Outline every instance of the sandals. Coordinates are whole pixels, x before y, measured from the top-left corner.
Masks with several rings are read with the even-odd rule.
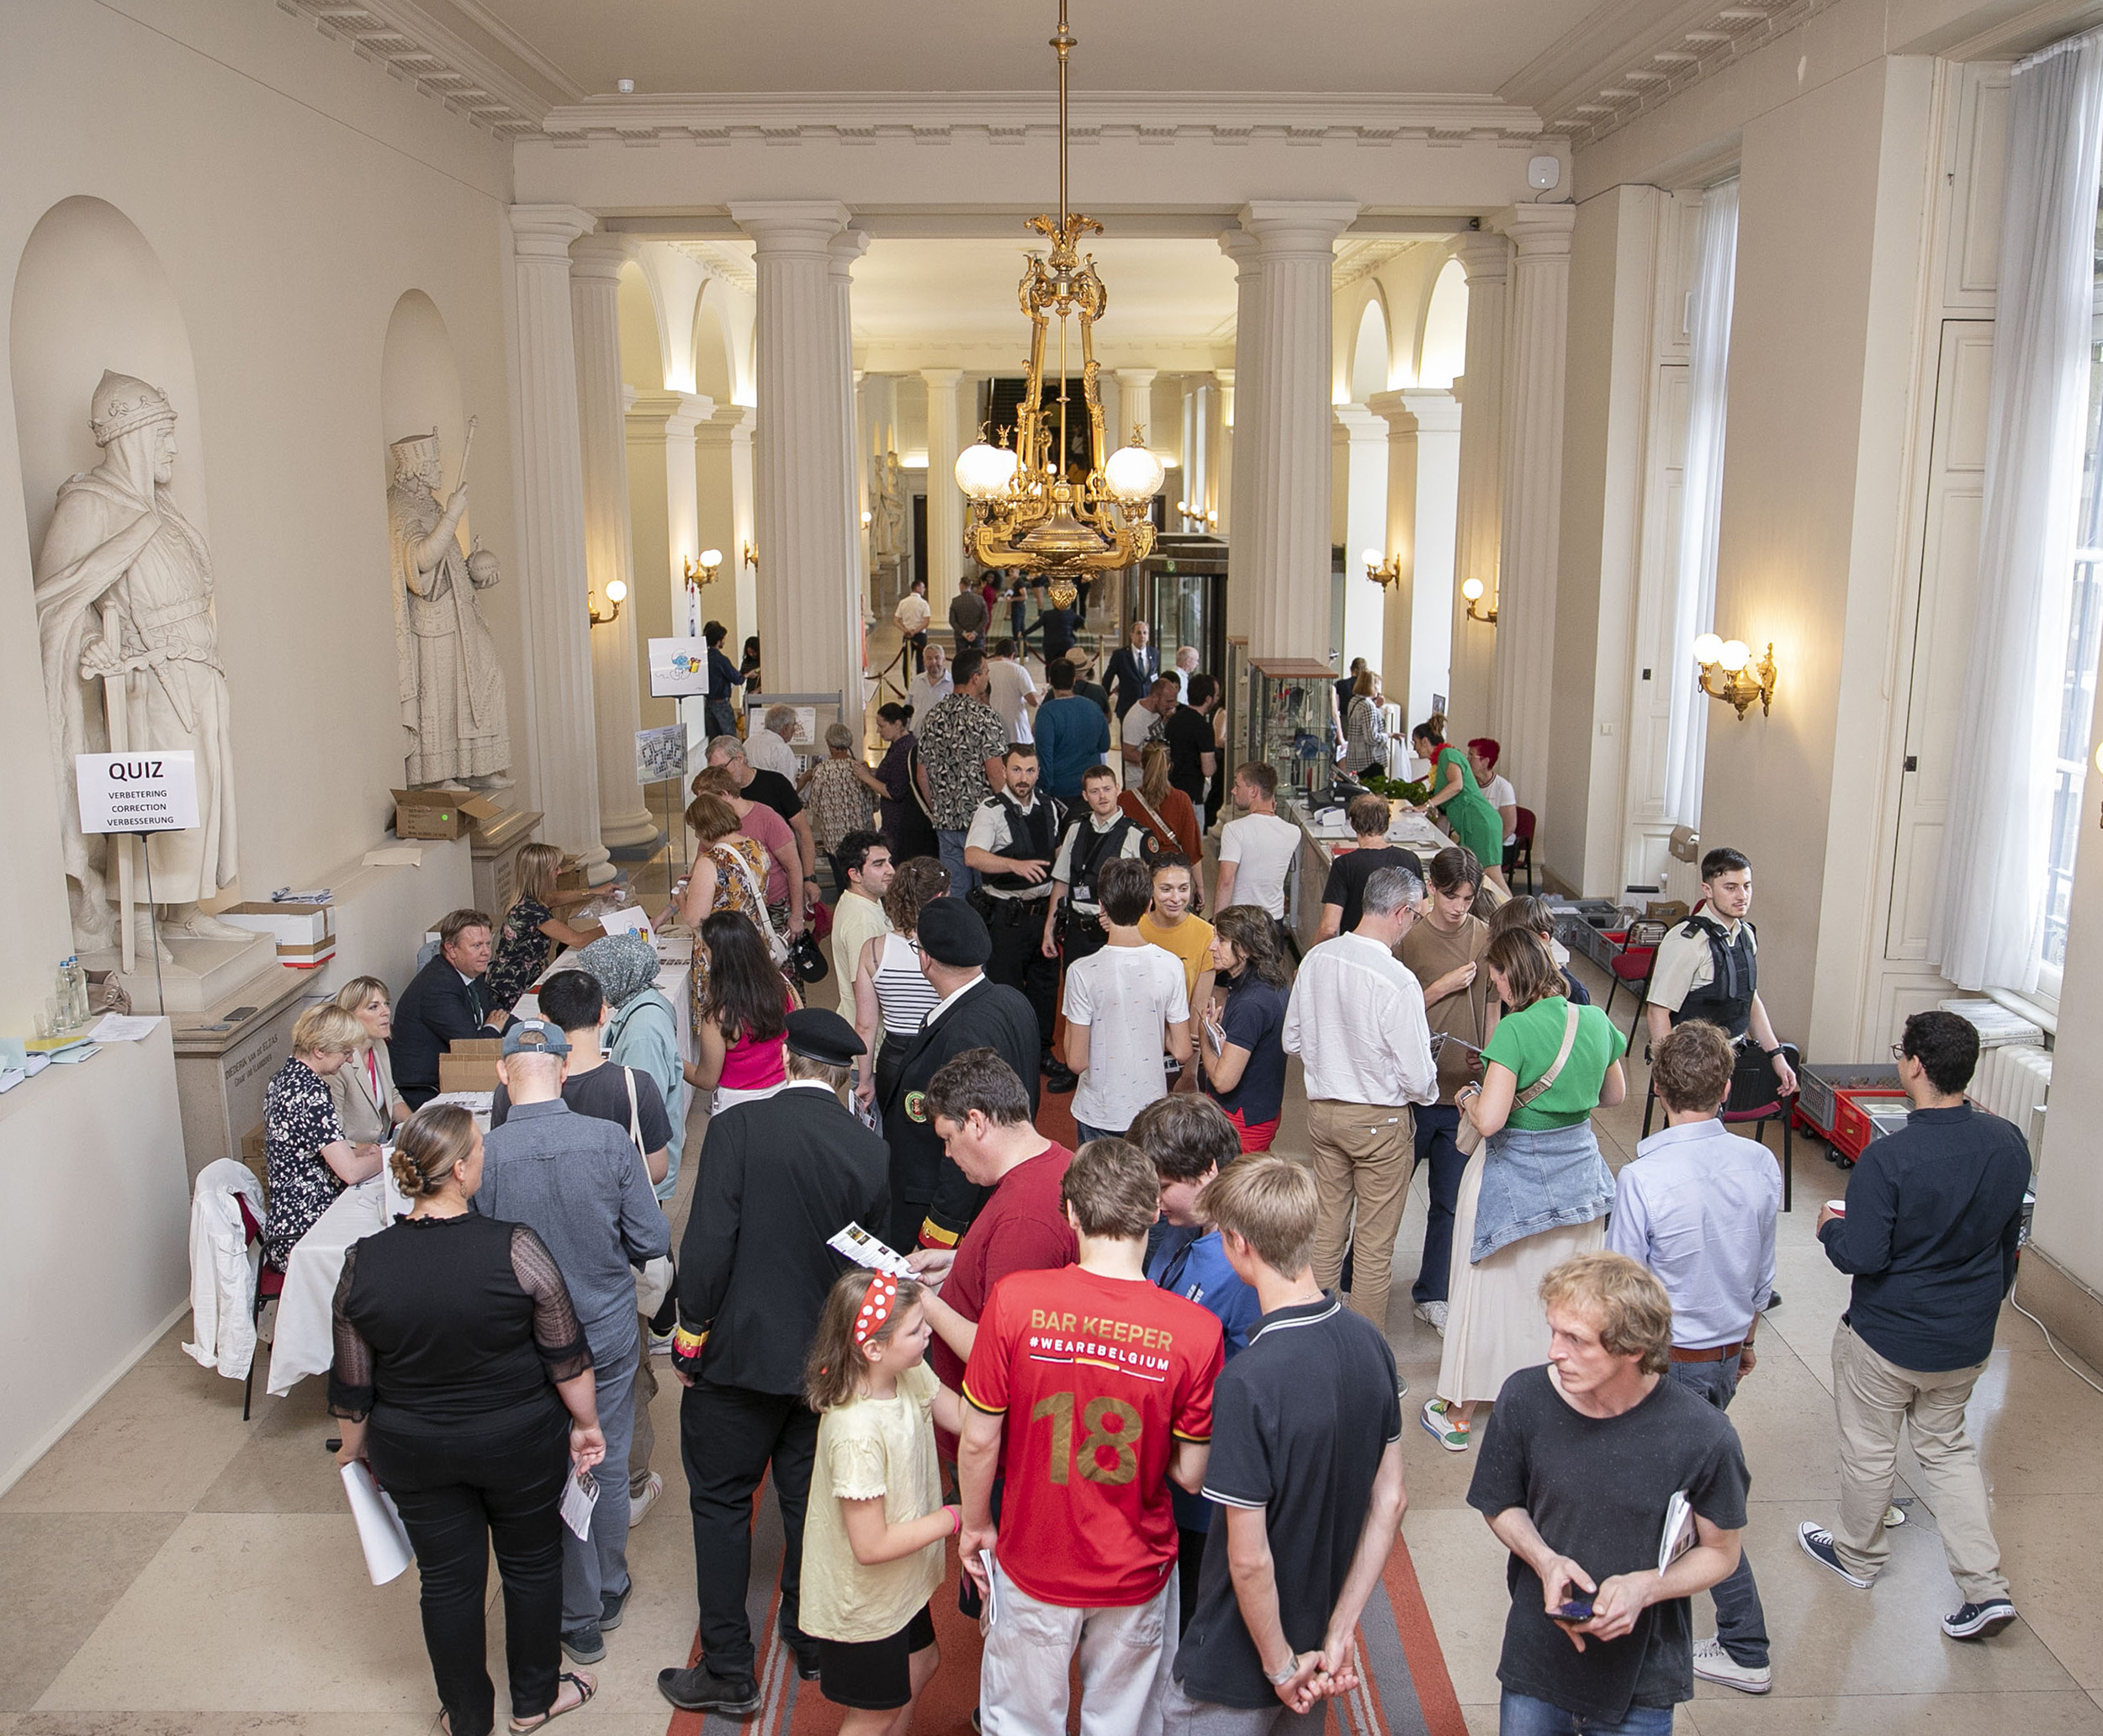
[[[559,1675],[556,1702],[544,1713],[528,1719],[511,1718],[507,1725],[513,1736],[524,1736],[524,1733],[538,1730],[553,1719],[584,1706],[596,1695],[597,1686],[596,1679],[577,1672],[564,1671]],[[562,1684],[570,1684],[577,1690],[579,1697],[573,1704],[566,1706],[560,1703]]]

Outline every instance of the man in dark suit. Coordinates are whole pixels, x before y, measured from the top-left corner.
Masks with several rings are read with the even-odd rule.
[[[987,1193],[970,1182],[947,1154],[925,1100],[929,1082],[938,1068],[966,1050],[983,1046],[993,1048],[1025,1084],[1034,1115],[1039,1095],[1041,1044],[1036,1016],[1023,992],[987,979],[983,970],[993,950],[988,925],[964,899],[950,897],[931,901],[920,910],[917,929],[924,974],[941,998],[908,1047],[900,1070],[881,1107],[890,1150],[890,1242],[903,1252],[918,1246],[953,1247],[976,1216]]]
[[[682,1384],[681,1447],[693,1522],[702,1663],[660,1671],[660,1690],[678,1708],[741,1717],[759,1707],[757,1657],[745,1606],[754,1497],[771,1467],[785,1534],[778,1627],[804,1680],[818,1677],[817,1643],[797,1628],[803,1530],[819,1421],[804,1400],[804,1361],[831,1286],[849,1262],[826,1246],[827,1238],[851,1222],[881,1231],[890,1213],[886,1144],[845,1107],[842,1093],[863,1047],[851,1024],[828,1009],[797,1009],[787,1017],[786,1084],[771,1098],[736,1104],[712,1119],[698,1160],[696,1191],[678,1261],[678,1317],[672,1367]]]
[[[1135,620],[1131,626],[1128,644],[1112,654],[1106,666],[1104,680],[1111,692],[1115,716],[1121,718],[1147,694],[1159,673],[1158,655],[1150,644],[1150,626],[1145,620]]]
[[[396,1003],[389,1051],[396,1085],[412,1109],[421,1108],[438,1093],[439,1057],[454,1040],[499,1037],[511,1015],[489,1008],[485,977],[493,949],[491,918],[479,910],[463,908],[447,914],[438,924],[440,950],[414,977]]]

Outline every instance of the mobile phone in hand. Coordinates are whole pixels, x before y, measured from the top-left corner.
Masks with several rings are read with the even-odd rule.
[[[1595,1606],[1590,1598],[1577,1598],[1566,1601],[1549,1613],[1551,1620],[1568,1625],[1580,1625],[1592,1619]]]

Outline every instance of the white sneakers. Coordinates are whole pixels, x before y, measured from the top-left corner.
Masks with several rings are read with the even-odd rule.
[[[642,1493],[630,1496],[629,1523],[631,1527],[639,1524],[663,1492],[664,1480],[661,1474],[652,1472]]]
[[[1719,1638],[1713,1637],[1698,1643],[1692,1651],[1692,1667],[1695,1676],[1752,1695],[1764,1695],[1770,1691],[1772,1685],[1771,1666],[1753,1667],[1739,1664],[1729,1656]]]
[[[1415,1318],[1431,1326],[1443,1337],[1446,1332],[1449,1313],[1449,1304],[1443,1299],[1417,1303],[1412,1310]]]

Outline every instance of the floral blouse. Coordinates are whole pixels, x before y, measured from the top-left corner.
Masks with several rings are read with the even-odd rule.
[[[709,847],[708,855],[716,870],[716,884],[709,915],[728,909],[747,914],[763,932],[771,918],[764,907],[755,902],[751,889],[755,883],[764,893],[769,859],[765,849],[755,841],[741,836],[736,844],[723,840]],[[697,936],[690,975],[690,1006],[694,1019],[698,1021],[707,982],[707,955]],[[750,871],[750,878],[735,866],[733,858],[741,859]]]
[[[873,797],[856,775],[856,763],[849,760],[827,760],[818,764],[812,770],[803,795],[814,816],[818,846],[829,853],[837,849],[841,838],[848,832],[870,827],[874,809]]]
[[[279,1271],[285,1268],[292,1249],[342,1192],[345,1185],[319,1155],[322,1147],[346,1139],[327,1082],[297,1056],[289,1058],[267,1086],[265,1105],[268,1209],[262,1241],[265,1259]]]
[[[553,919],[550,909],[537,900],[521,893],[505,916],[485,981],[488,1009],[509,1011],[543,970],[553,951],[554,941],[540,931],[540,925]]]

